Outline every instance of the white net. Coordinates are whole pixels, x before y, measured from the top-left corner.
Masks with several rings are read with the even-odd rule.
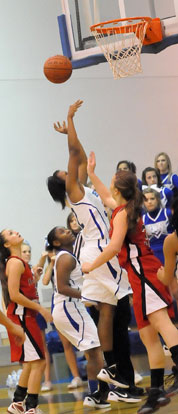
[[[100,47],[108,62],[112,70],[114,79],[132,76],[142,71],[141,58],[140,59],[142,45],[144,40],[148,23],[146,20],[142,19],[137,22],[133,21],[129,19],[124,21],[117,21],[101,23],[97,25],[91,27],[92,32],[95,37],[97,43]],[[124,26],[121,24],[124,23]]]

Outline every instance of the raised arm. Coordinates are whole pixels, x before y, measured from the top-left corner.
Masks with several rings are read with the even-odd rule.
[[[47,254],[47,252],[46,251],[42,252],[42,253],[38,262],[35,266],[32,267],[32,269],[36,284],[39,281],[43,272],[44,265],[46,260]]]
[[[96,162],[95,153],[91,151],[88,160],[87,169],[88,175],[101,199],[102,199],[104,205],[112,209],[112,210],[116,208],[116,203],[107,187],[105,186],[95,173]]]
[[[38,262],[36,266],[39,267],[44,268],[45,263],[48,255],[48,252],[47,251],[43,251]]]
[[[53,252],[48,252],[48,256],[50,257],[50,262],[46,268],[45,271],[44,275],[42,279],[43,286],[44,285],[48,285],[50,282],[52,277],[53,271],[54,266],[56,257],[55,253],[52,251]]]
[[[87,176],[87,158],[82,146],[78,138],[74,124],[73,118],[78,108],[82,105],[82,101],[79,100],[69,107],[67,119],[68,123],[68,143],[69,155],[68,170],[68,174],[66,178],[66,190],[69,196],[71,201],[75,203],[82,199],[84,194],[84,190],[83,186],[80,181],[80,178],[83,172],[84,175]]]
[[[62,125],[58,122],[54,124],[54,129],[58,132],[64,134],[68,134],[69,132],[68,140],[69,138],[72,147],[76,147],[75,148],[76,151],[78,148],[79,154],[78,152],[79,157],[78,174],[78,180],[84,185],[86,185],[87,179],[87,157],[82,145],[81,144],[77,136],[73,121],[73,118],[78,108],[82,105],[83,101],[79,100],[69,107],[68,116],[68,123],[71,125],[66,125],[65,121],[63,121]],[[70,149],[69,147],[69,151],[70,153]]]

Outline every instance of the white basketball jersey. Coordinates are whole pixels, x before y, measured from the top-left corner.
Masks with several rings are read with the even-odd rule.
[[[89,241],[108,240],[109,238],[109,221],[103,204],[99,196],[96,191],[87,187],[83,187],[85,192],[84,197],[80,201],[76,203],[72,203],[68,196],[67,198],[68,202],[78,221],[78,222],[82,229],[82,235],[85,242]]]
[[[56,264],[60,256],[68,254],[74,258],[76,262],[76,266],[74,270],[72,271],[70,275],[69,282],[70,287],[74,288],[75,289],[81,290],[83,282],[83,279],[81,267],[79,263],[75,257],[69,252],[64,250],[62,250],[57,254],[54,267],[54,305],[56,305],[58,303],[68,299],[70,302],[71,298],[66,296],[62,294],[58,291],[57,282],[57,277]]]

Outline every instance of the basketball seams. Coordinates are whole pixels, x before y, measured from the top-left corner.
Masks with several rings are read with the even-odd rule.
[[[62,55],[57,55],[49,58],[45,61],[43,70],[46,77],[50,82],[55,83],[62,83],[68,80],[70,77],[72,73],[72,64],[70,60],[66,57]]]

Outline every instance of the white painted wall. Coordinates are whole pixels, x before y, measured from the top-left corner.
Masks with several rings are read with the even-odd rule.
[[[33,253],[32,262],[36,262],[43,248],[45,235],[56,225],[65,225],[67,215],[69,211],[64,211],[51,200],[46,187],[46,178],[57,168],[66,169],[68,155],[65,137],[57,134],[53,129],[53,122],[65,119],[68,105],[79,98],[84,100],[84,104],[75,117],[78,134],[88,154],[91,149],[97,153],[97,173],[108,184],[118,161],[124,158],[134,161],[137,166],[139,177],[143,168],[153,164],[154,155],[161,150],[168,152],[172,160],[174,170],[178,170],[177,134],[178,128],[178,46],[173,46],[158,55],[142,55],[143,74],[132,78],[114,81],[107,64],[75,71],[69,81],[61,85],[56,85],[47,81],[43,74],[43,63],[50,56],[61,53],[61,48],[58,29],[57,18],[61,11],[60,0],[0,0],[1,12],[0,60],[0,101],[1,113],[0,117],[1,163],[1,204],[0,229],[10,227],[20,231],[31,244]]]

